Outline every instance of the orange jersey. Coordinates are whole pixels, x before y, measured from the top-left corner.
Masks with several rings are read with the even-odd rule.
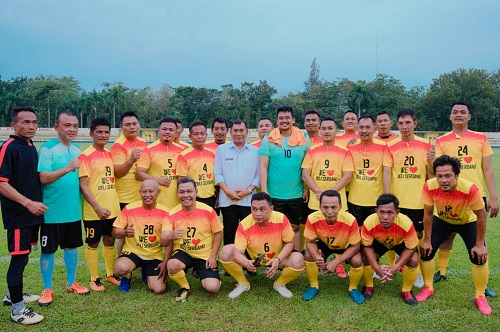
[[[123,249],[124,252],[130,252],[135,254],[144,259],[153,259],[164,260],[162,247],[160,245],[160,235],[165,223],[169,223],[167,208],[159,204],[151,210],[144,209],[141,201],[137,201],[127,205],[120,213],[113,224],[113,226],[121,229],[125,229],[132,223],[136,234],[132,237],[125,237],[125,243]]]
[[[222,144],[220,144],[216,143],[213,139],[212,141],[206,142],[204,146],[204,148],[209,150],[213,152],[215,155],[218,146]]]
[[[327,223],[321,211],[317,211],[311,214],[310,214],[306,222],[304,233],[304,237],[309,240],[313,240],[318,239],[327,245],[331,250],[340,250],[347,249],[349,246],[360,242],[360,235],[357,222],[354,216],[344,211],[340,211],[336,222],[332,225]]]
[[[251,145],[256,146],[258,148],[260,148],[262,141],[263,140],[257,140],[259,141],[252,142]]]
[[[212,254],[214,234],[223,231],[223,226],[215,212],[211,207],[200,202],[196,202],[196,210],[189,212],[184,210],[180,204],[172,209],[169,214],[169,219],[172,229],[183,228],[183,233],[182,238],[174,241],[173,250],[182,250],[192,257],[207,260]],[[169,230],[168,227],[163,229]]]
[[[477,220],[477,216],[472,211],[483,209],[485,205],[481,194],[477,186],[471,182],[458,177],[456,189],[451,192],[445,192],[440,189],[436,178],[426,181],[422,190],[422,203],[429,206],[434,206],[434,215],[440,219],[451,224],[459,225],[475,221]]]
[[[317,138],[312,138],[308,136],[306,136],[310,141],[311,142],[311,146],[318,145],[316,144],[321,144],[323,141],[321,136],[315,137]]]
[[[91,145],[79,155],[80,167],[78,171],[79,177],[89,177],[88,186],[98,204],[103,208],[109,209],[112,212],[108,219],[116,217],[120,211],[119,206],[119,200],[116,191],[113,163],[111,156],[108,150],[98,151]],[[86,199],[84,197],[83,202],[83,220],[100,220],[100,218]]]
[[[404,242],[406,248],[413,249],[417,247],[418,243],[418,238],[412,222],[407,216],[400,213],[395,217],[393,225],[387,229],[381,226],[378,215],[375,213],[366,218],[361,230],[361,244],[364,246],[371,246],[374,240],[378,242],[387,248],[391,249]]]
[[[141,199],[139,193],[140,185],[140,181],[136,180],[135,175],[137,164],[136,162],[130,169],[126,175],[120,178],[116,178],[116,188],[120,203],[128,203],[137,201]],[[110,148],[111,155],[114,165],[124,164],[130,157],[134,149],[139,149],[142,151],[147,145],[146,141],[138,136],[135,141],[127,140],[122,134]]]
[[[156,201],[170,209],[174,207],[180,203],[177,197],[177,171],[176,167],[179,154],[183,151],[183,148],[175,143],[168,146],[157,140],[148,146],[141,154],[136,166],[147,170],[147,174],[151,176],[158,177],[164,176],[170,179],[170,184],[168,187],[160,186],[161,192]]]
[[[398,206],[409,209],[424,209],[420,199],[421,189],[426,180],[427,172],[427,153],[432,147],[428,139],[425,139],[415,136],[413,141],[407,142],[398,137],[387,143],[387,149],[384,158],[383,166],[387,167],[391,167],[391,181],[390,192],[398,198],[400,203]]]
[[[181,140],[178,141],[180,142],[173,142],[176,143],[177,145],[181,145],[179,146],[183,147],[184,150],[190,147],[191,145],[188,143]]]
[[[310,148],[307,152],[302,164],[302,169],[311,169],[311,177],[318,187],[322,190],[326,190],[330,189],[342,178],[345,171],[353,171],[353,164],[351,154],[347,148],[344,148],[337,145],[331,146],[327,146],[320,144]],[[316,194],[310,190],[309,202],[308,205],[311,210],[319,210],[319,201],[316,197]],[[345,211],[347,208],[347,203],[345,191],[345,188],[338,191],[341,195],[341,202]]]
[[[486,197],[486,189],[484,184],[483,165],[482,161],[484,157],[492,155],[493,151],[486,136],[482,133],[471,131],[469,130],[462,133],[462,137],[452,132],[447,133],[437,139],[435,143],[435,149],[436,157],[446,154],[459,159],[461,163],[461,168],[460,177],[475,183],[478,187],[483,197]]]
[[[348,144],[351,140],[360,138],[358,133],[350,134],[345,133],[341,135],[337,135],[335,138],[335,143],[340,146],[343,147],[347,147]]]
[[[251,259],[255,259],[260,254],[266,254],[262,261],[263,266],[271,259],[277,256],[281,251],[284,244],[293,241],[293,231],[290,223],[287,217],[283,214],[274,210],[271,214],[268,224],[264,227],[259,226],[251,214],[241,221],[236,232],[234,247],[238,249],[246,249]]]
[[[215,195],[214,163],[215,155],[211,150],[205,149],[202,151],[196,150],[191,147],[184,151],[179,155],[177,163],[177,175],[183,177],[189,177],[195,180],[196,182],[199,198],[208,198]]]

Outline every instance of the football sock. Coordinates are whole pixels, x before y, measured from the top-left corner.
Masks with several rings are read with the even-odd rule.
[[[233,261],[229,262],[225,262],[221,261],[222,265],[227,272],[239,283],[244,284],[242,285],[248,286],[249,284],[244,274],[243,269],[240,265]]]
[[[276,280],[275,285],[287,284],[289,282],[294,280],[299,277],[302,273],[304,269],[303,268],[299,270],[290,268],[291,267],[285,267],[282,271],[280,277]]]
[[[318,267],[315,262],[310,262],[306,261],[305,264],[305,272],[308,278],[310,285],[310,287],[317,288],[319,289],[318,275],[319,275]]]
[[[435,271],[435,262],[433,258],[432,260],[426,261],[421,260],[420,263],[420,267],[425,286],[429,287],[430,290],[433,290],[433,279]],[[405,269],[406,271],[406,266]]]
[[[362,266],[357,268],[351,267],[349,271],[349,286],[348,290],[351,291],[354,289],[357,289],[357,287],[364,273],[364,267]]]
[[[91,276],[91,280],[94,280],[100,277],[99,275],[98,266],[98,248],[92,248],[88,246],[86,248],[85,255],[85,259]]]
[[[366,287],[372,287],[374,286],[373,279],[374,270],[373,269],[370,265],[366,265],[368,266],[364,266],[363,271],[363,276],[364,282]]]
[[[473,264],[472,267],[472,275],[475,288],[475,298],[477,298],[481,296],[485,297],[485,291],[488,282],[489,268],[488,264],[481,265],[477,265]]]
[[[190,287],[186,277],[185,274],[184,270],[180,270],[179,272],[173,274],[169,273],[170,278],[180,286],[180,288],[183,288],[190,289]]]
[[[41,253],[40,258],[40,270],[42,278],[43,284],[43,289],[53,289],[52,280],[53,273],[54,267],[54,258],[55,254],[54,253],[50,254]]]
[[[394,266],[396,261],[396,254],[394,250],[389,250],[387,253],[388,265],[390,266]]]
[[[439,271],[442,276],[446,275],[447,269],[447,267],[449,263],[452,252],[452,250],[444,250],[438,249],[438,259],[437,266]]]
[[[417,267],[411,267],[405,266],[405,267],[402,274],[403,276],[402,292],[408,292],[412,290],[412,287],[419,274],[419,268]]]
[[[65,249],[64,252],[64,260],[66,268],[67,280],[67,285],[70,286],[76,281],[76,273],[78,261],[78,256],[77,249],[75,248],[73,249]]]
[[[114,246],[102,246],[103,254],[106,270],[106,277],[113,276],[114,272],[114,263],[116,259],[116,250]]]

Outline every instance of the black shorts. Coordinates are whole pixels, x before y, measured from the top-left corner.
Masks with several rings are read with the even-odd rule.
[[[82,236],[82,231],[81,220],[72,222],[49,224],[46,223],[41,225],[41,232],[40,236],[41,248],[42,253],[47,254],[51,254],[57,251],[59,245],[61,249],[71,249],[79,247],[83,245]]]
[[[398,255],[401,255],[405,249],[407,249],[404,242],[403,242],[396,246],[392,248],[388,248],[383,245],[377,241],[375,239],[372,244],[373,249],[375,253],[378,257],[379,258],[384,255],[387,251],[391,250],[395,251]]]
[[[114,221],[117,217],[109,219],[103,220],[84,220],[84,225],[86,233],[86,238],[85,243],[89,244],[98,243],[103,235],[111,236]]]
[[[324,242],[318,239],[316,242],[316,244],[319,250],[321,250],[322,254],[325,259],[325,262],[327,258],[333,254],[343,254],[347,248],[345,249],[332,249],[327,246]]]
[[[160,269],[157,269],[158,265],[163,262],[162,261],[157,259],[147,260],[141,258],[135,254],[130,252],[124,252],[117,258],[127,258],[129,259],[135,264],[136,268],[142,267],[142,272],[146,277],[153,276],[158,276],[160,272]]]
[[[283,213],[289,220],[291,224],[295,225],[306,224],[306,218],[304,218],[303,213],[304,203],[302,198],[290,199],[285,200],[272,198],[272,203],[274,207],[274,210]]]
[[[361,206],[353,204],[349,202],[348,203],[348,212],[352,214],[356,219],[359,227],[360,226],[361,227],[368,216],[376,212],[375,211],[376,206]]]
[[[401,213],[409,217],[413,224],[416,231],[419,232],[423,232],[424,228],[423,224],[424,210],[422,209],[415,209],[399,208],[400,212]]]
[[[198,274],[201,280],[208,278],[215,278],[220,280],[219,272],[217,268],[213,269],[206,269],[206,260],[191,257],[190,255],[185,252],[181,250],[176,250],[170,259],[176,259],[182,262],[186,266],[186,270],[192,267]]]
[[[8,248],[9,252],[11,256],[18,255],[24,255],[29,254],[31,250],[31,246],[36,244],[38,239],[38,234],[40,225],[31,226],[15,229],[11,229],[7,230]]]

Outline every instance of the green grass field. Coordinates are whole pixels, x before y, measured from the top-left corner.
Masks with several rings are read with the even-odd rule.
[[[210,295],[203,290],[199,280],[189,276],[192,292],[187,302],[178,305],[173,299],[178,286],[169,280],[167,293],[155,296],[140,279],[140,273],[136,272],[130,293],[120,293],[116,287],[106,283],[107,288],[105,292],[81,296],[65,293],[66,276],[61,251],[57,252],[53,284],[55,288],[54,302],[48,307],[39,307],[35,302],[27,305],[46,317],[44,321],[34,326],[26,327],[10,322],[8,306],[1,310],[0,331],[28,330],[33,331],[182,331],[186,330],[209,331],[277,331],[329,330],[346,331],[380,331],[385,330],[400,331],[498,331],[500,327],[500,298],[488,299],[494,313],[490,316],[483,316],[477,310],[473,300],[474,290],[471,274],[471,267],[462,240],[458,237],[447,274],[448,280],[435,285],[436,295],[426,302],[414,307],[406,306],[399,295],[403,276],[399,273],[391,283],[382,285],[375,279],[375,294],[371,300],[361,305],[356,305],[347,294],[348,279],[343,280],[331,275],[320,275],[321,293],[312,301],[306,302],[301,299],[301,295],[308,286],[308,279],[303,275],[288,285],[295,297],[286,300],[272,289],[272,281],[266,279],[261,270],[256,277],[249,277],[252,289],[235,300],[228,299],[227,295],[234,287],[236,282],[230,277],[222,276],[222,287],[218,294]],[[500,294],[500,219],[496,218],[488,222],[487,240],[490,256],[490,284]],[[24,291],[38,294],[43,291],[38,262],[40,254],[38,250],[30,255],[30,261],[25,271]],[[0,292],[6,292],[5,275],[10,261],[5,242],[5,230],[0,230]],[[84,247],[78,250],[80,259],[77,280],[86,286],[89,276],[84,260]],[[494,160],[497,183],[500,183],[500,153],[497,149]],[[101,275],[105,274],[104,267],[101,263],[100,269]],[[414,288],[415,295],[420,290]]]

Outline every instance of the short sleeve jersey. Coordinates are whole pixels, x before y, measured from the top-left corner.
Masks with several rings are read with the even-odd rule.
[[[216,213],[211,207],[200,202],[196,202],[196,208],[190,212],[184,210],[180,204],[172,209],[169,214],[169,218],[172,229],[183,228],[183,233],[182,238],[174,241],[173,250],[180,250],[190,255],[191,257],[206,260],[210,257],[213,247],[214,234],[222,231],[223,226]]]
[[[393,225],[389,228],[385,228],[381,226],[378,215],[375,213],[367,217],[361,229],[361,244],[364,246],[371,246],[374,240],[387,248],[391,249],[399,245],[404,242],[406,248],[413,249],[418,245],[418,238],[412,222],[407,216],[400,213],[396,216]]]
[[[79,155],[80,164],[79,173],[79,178],[87,176],[89,179],[88,186],[95,199],[102,208],[110,209],[111,213],[109,219],[116,217],[120,211],[119,206],[119,200],[116,191],[113,162],[110,154],[108,150],[98,151],[91,145]],[[97,214],[87,200],[83,198],[83,220],[100,220]]]
[[[139,167],[147,170],[147,174],[151,176],[158,177],[166,176],[171,181],[168,187],[160,186],[160,194],[157,199],[157,202],[165,206],[169,209],[173,208],[180,203],[177,197],[177,159],[179,155],[184,149],[175,143],[168,146],[157,140],[144,149],[137,163],[137,167]]]
[[[215,154],[217,149],[220,144],[216,143],[213,139],[212,141],[206,142],[204,148],[209,150],[213,152]]]
[[[349,246],[360,242],[360,235],[357,222],[354,216],[344,211],[340,211],[337,218],[337,221],[331,225],[327,223],[321,211],[317,211],[311,214],[310,214],[306,222],[304,233],[304,237],[309,240],[313,240],[318,239],[324,243],[329,248],[333,250],[340,250],[347,249]]]
[[[215,155],[212,151],[205,148],[202,152],[191,147],[179,154],[177,162],[177,175],[183,177],[189,177],[195,180],[197,186],[199,198],[208,198],[215,195],[214,163]]]
[[[46,224],[74,222],[82,219],[82,196],[80,192],[79,184],[78,169],[64,175],[55,181],[42,186],[43,198],[43,202],[48,208],[44,215]],[[39,150],[39,155],[38,172],[53,172],[65,167],[70,163],[72,159],[77,159],[81,151],[77,144],[72,143],[68,146],[62,143],[57,138],[52,138],[41,146]]]
[[[460,136],[452,132],[447,133],[436,140],[435,145],[435,151],[436,157],[446,154],[459,159],[461,163],[461,168],[460,177],[475,183],[478,187],[483,197],[486,197],[486,189],[484,183],[484,179],[482,159],[493,154],[493,151],[486,136],[482,133],[472,131],[468,130]]]
[[[262,141],[260,140],[253,142],[250,144],[252,145],[260,149],[260,148]]]
[[[167,208],[159,204],[154,208],[150,210],[144,208],[141,201],[136,201],[125,206],[114,222],[112,226],[122,229],[126,229],[130,224],[134,224],[135,233],[134,237],[125,237],[123,252],[130,252],[135,254],[143,259],[152,260],[154,259],[163,260],[163,251],[160,245],[160,237],[164,224],[169,222]]]
[[[391,133],[390,135],[386,137],[382,137],[378,134],[374,136],[374,138],[382,141],[386,142],[386,143],[391,141],[399,137],[398,135],[394,134]]]
[[[365,145],[360,142],[348,147],[352,155],[354,170],[350,185],[350,189],[348,199],[350,203],[360,206],[375,206],[377,198],[383,193],[383,160],[386,147],[386,143],[378,140],[374,140],[371,144]]]
[[[288,142],[290,137],[281,136],[282,146],[269,142],[267,135],[262,141],[261,146],[259,151],[259,155],[269,157],[267,176],[267,188],[271,197],[284,200],[302,198],[304,188],[302,178],[302,171],[301,166],[307,150],[312,145],[308,139],[304,145],[289,146]]]
[[[434,215],[440,219],[451,224],[458,225],[476,221],[478,217],[472,212],[481,209],[485,206],[482,196],[477,186],[471,182],[458,177],[456,189],[451,192],[444,192],[439,186],[436,177],[426,181],[422,190],[422,203],[429,206],[434,206]]]
[[[359,134],[355,133],[351,134],[346,133],[339,135],[336,136],[335,141],[336,144],[342,147],[347,147],[349,142],[353,139],[357,139],[359,138]]]
[[[399,200],[399,207],[410,209],[424,209],[420,199],[421,189],[426,180],[427,172],[427,153],[432,147],[428,140],[416,136],[413,140],[409,142],[404,141],[399,137],[387,143],[387,149],[384,158],[383,166],[387,167],[391,167],[391,185],[390,190]]]
[[[302,164],[302,169],[311,169],[311,177],[318,187],[322,190],[328,190],[338,182],[343,176],[345,171],[353,171],[353,166],[352,157],[350,151],[346,148],[341,147],[337,145],[331,146],[327,146],[320,144],[310,148],[307,152]],[[310,190],[309,201],[308,205],[311,210],[319,210],[319,202],[314,192]],[[337,192],[339,192],[341,196],[341,202],[344,203],[344,208],[347,208],[345,188],[343,188]]]
[[[137,161],[130,169],[126,175],[120,178],[116,178],[116,188],[120,203],[129,203],[137,201],[141,199],[139,193],[140,185],[140,181],[136,180],[135,175],[137,167]],[[126,139],[122,134],[110,148],[111,157],[112,157],[114,165],[124,164],[130,157],[134,149],[139,149],[142,151],[147,145],[146,141],[139,137],[133,141]]]
[[[268,224],[264,227],[259,226],[251,214],[241,221],[236,232],[234,247],[237,249],[246,250],[253,260],[260,254],[265,254],[262,263],[264,265],[271,259],[277,256],[281,251],[284,244],[293,241],[293,231],[290,223],[285,215],[274,210],[271,214]]]

